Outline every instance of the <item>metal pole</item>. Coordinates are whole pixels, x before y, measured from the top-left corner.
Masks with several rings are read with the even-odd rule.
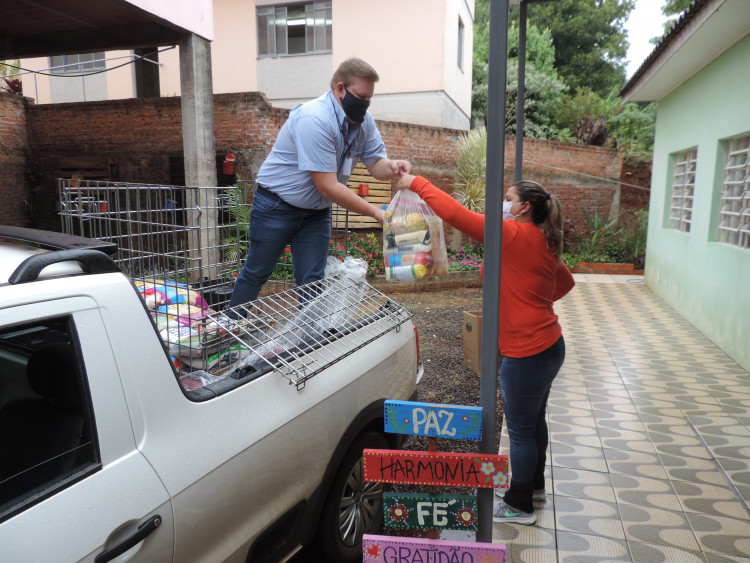
[[[495,436],[497,409],[498,320],[500,279],[500,264],[502,240],[502,200],[505,138],[504,125],[507,59],[508,0],[490,0],[490,33],[487,120],[487,166],[486,170],[485,247],[481,352],[480,365],[480,405],[482,409],[482,439],[479,452],[487,454],[498,454]],[[494,489],[479,488],[478,493],[479,518],[477,536],[479,542],[492,543],[492,515]]]
[[[522,180],[523,156],[523,146],[525,95],[526,40],[527,30],[527,0],[520,0],[518,60],[517,110],[516,115],[516,141],[514,181],[518,182]]]

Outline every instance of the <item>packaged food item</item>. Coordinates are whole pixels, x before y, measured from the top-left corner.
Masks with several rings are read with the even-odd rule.
[[[186,326],[190,326],[202,319],[212,312],[210,309],[184,303],[176,303],[178,304],[164,305],[157,307],[156,312],[156,317],[157,327],[162,321],[158,318],[163,315],[167,317],[165,324],[169,325],[169,320],[172,319],[181,325]]]
[[[448,262],[442,221],[416,193],[406,190],[399,190],[386,210],[383,228],[384,259],[386,268],[386,280],[399,282],[446,274],[448,270]]]
[[[188,326],[177,326],[175,327],[167,328],[160,331],[160,335],[163,341],[168,347],[169,354],[178,358],[186,356],[200,356],[203,352],[203,348],[199,331],[193,329]]]
[[[411,281],[422,278],[427,275],[428,269],[425,265],[412,265],[408,266],[386,267],[386,281],[395,281],[399,282],[404,281]]]
[[[208,305],[203,299],[199,292],[192,289],[186,284],[174,281],[170,281],[159,279],[138,279],[133,282],[142,295],[147,305],[151,309],[155,309],[160,306],[164,305],[184,303],[200,307],[207,307]]]
[[[434,260],[431,250],[427,252],[418,252],[407,254],[402,254],[394,253],[385,255],[385,267],[394,267],[412,265],[422,265],[429,268]]]

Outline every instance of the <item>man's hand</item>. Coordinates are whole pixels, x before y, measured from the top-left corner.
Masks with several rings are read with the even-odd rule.
[[[390,180],[399,177],[403,174],[412,172],[412,166],[409,161],[401,160],[391,160],[387,158],[382,158],[374,163],[366,166],[371,175],[379,180]]]
[[[394,161],[396,165],[396,175],[401,176],[404,174],[411,174],[413,170],[411,163],[408,161],[402,160]]]

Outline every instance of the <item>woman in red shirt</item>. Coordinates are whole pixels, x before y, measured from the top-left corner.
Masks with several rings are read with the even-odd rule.
[[[552,304],[569,292],[574,285],[573,277],[560,258],[563,244],[563,218],[560,200],[535,182],[521,181],[507,189],[503,209],[499,328],[499,351],[502,357],[499,376],[505,419],[510,440],[511,484],[493,515],[494,522],[513,522],[530,525],[536,522],[532,501],[546,499],[544,473],[548,440],[546,409],[551,386],[564,360],[565,346],[557,316]],[[399,180],[397,188],[413,190],[447,223],[479,242],[484,242],[484,215],[469,210],[424,178],[405,174]]]

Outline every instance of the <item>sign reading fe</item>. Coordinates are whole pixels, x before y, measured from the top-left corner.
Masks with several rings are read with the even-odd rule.
[[[415,402],[389,401],[385,402],[384,410],[385,414],[385,432],[441,438],[448,438],[479,441],[482,437],[481,428],[482,407],[463,406]]]
[[[476,497],[464,495],[444,496],[422,493],[383,492],[383,500],[384,522],[387,527],[460,530],[476,531],[478,509]]]

